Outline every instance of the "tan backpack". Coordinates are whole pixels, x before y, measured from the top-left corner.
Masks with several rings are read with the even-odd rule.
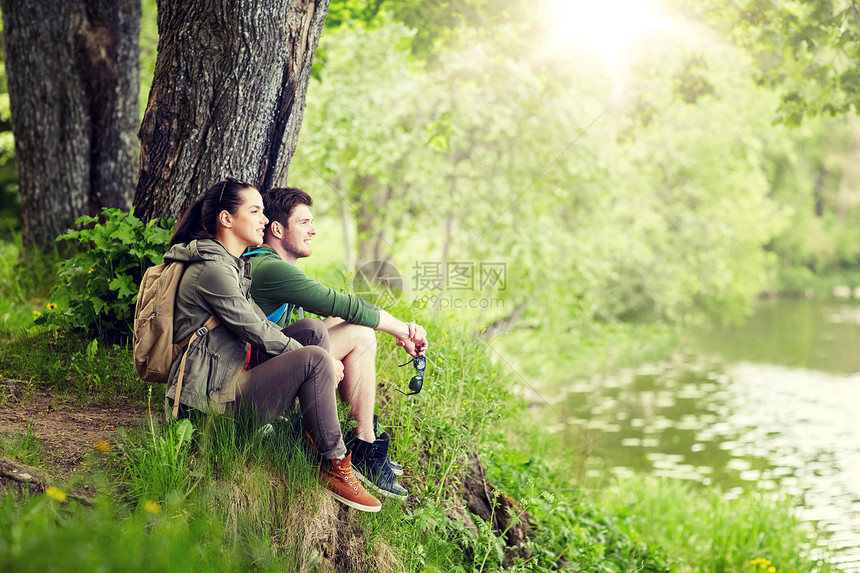
[[[136,369],[141,379],[149,382],[164,383],[168,381],[171,366],[176,356],[193,341],[218,326],[219,320],[211,315],[204,325],[178,344],[173,343],[173,331],[174,309],[176,294],[185,266],[183,262],[169,262],[151,267],[144,272],[135,308],[133,336],[133,353]],[[184,375],[186,355],[183,355],[179,368],[179,374],[174,402],[173,417],[177,418]]]

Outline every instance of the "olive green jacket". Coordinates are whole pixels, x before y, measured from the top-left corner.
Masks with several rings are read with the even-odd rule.
[[[235,400],[237,379],[244,365],[249,343],[273,355],[302,347],[299,343],[283,334],[278,326],[268,320],[250,296],[250,278],[246,271],[245,260],[232,256],[217,240],[199,239],[184,245],[174,245],[164,256],[164,262],[181,261],[187,265],[177,290],[174,314],[174,341],[178,342],[188,337],[214,315],[221,321],[219,325],[189,345],[180,403],[199,410],[211,409],[220,413],[225,412],[225,404]],[[181,353],[173,362],[165,396],[174,401]]]

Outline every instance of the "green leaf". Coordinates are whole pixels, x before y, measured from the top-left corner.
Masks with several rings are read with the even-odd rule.
[[[96,357],[98,350],[98,339],[93,339],[88,345],[86,349],[86,355],[89,361],[91,361]]]
[[[177,444],[177,448],[181,448],[185,444],[191,442],[195,430],[190,420],[186,418],[180,421],[177,426],[176,430]]]
[[[133,277],[127,274],[123,274],[110,281],[109,288],[114,291],[117,291],[118,297],[123,298],[136,295],[138,291],[138,288]]]

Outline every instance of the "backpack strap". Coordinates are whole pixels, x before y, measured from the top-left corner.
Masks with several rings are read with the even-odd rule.
[[[172,414],[174,419],[178,419],[180,399],[183,383],[187,354],[186,348],[197,339],[203,336],[209,331],[217,327],[220,323],[219,319],[213,315],[204,323],[204,325],[195,331],[178,345],[183,349],[183,355],[179,367],[179,376],[178,376]]]

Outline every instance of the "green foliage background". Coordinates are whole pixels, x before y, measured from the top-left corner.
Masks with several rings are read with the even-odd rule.
[[[856,7],[827,2],[677,2],[673,7],[694,33],[649,37],[636,46],[624,75],[613,74],[586,53],[569,48],[541,49],[548,28],[522,0],[446,2],[334,0],[317,57],[299,145],[290,169],[290,183],[311,192],[323,235],[309,271],[345,282],[365,261],[393,261],[409,286],[394,313],[428,325],[434,345],[433,372],[421,401],[394,401],[384,392],[380,404],[397,426],[398,459],[415,469],[416,506],[392,511],[364,531],[392,541],[409,570],[484,570],[501,565],[503,544],[482,521],[472,529],[445,513],[455,501],[449,482],[464,468],[464,452],[479,449],[499,487],[523,501],[540,527],[532,567],[545,570],[561,568],[560,554],[583,570],[675,570],[706,553],[713,570],[743,570],[764,533],[774,536],[788,570],[828,570],[795,551],[804,535],[787,504],[755,500],[739,512],[712,496],[692,507],[698,493],[637,482],[634,503],[621,491],[602,500],[611,511],[596,510],[570,479],[572,458],[536,457],[522,452],[540,441],[516,428],[518,379],[496,379],[497,352],[480,336],[502,325],[526,336],[502,338],[502,347],[531,367],[563,357],[568,374],[648,354],[647,343],[634,348],[638,335],[669,339],[667,326],[717,318],[742,321],[758,293],[860,286],[860,193],[857,189],[860,129],[854,116],[837,114],[856,109]],[[250,558],[263,570],[280,566],[268,544],[287,527],[289,501],[304,494],[274,479],[297,461],[254,439],[242,449],[192,450],[190,428],[151,428],[142,441],[122,436],[112,470],[119,508],[105,498],[97,507],[69,509],[45,498],[0,507],[0,564],[56,546],[79,546],[82,567],[135,558],[125,547],[171,547],[192,569],[202,562],[184,547],[199,544],[220,553],[221,569],[240,569]],[[85,217],[58,240],[66,247],[63,257],[30,253],[13,240],[1,244],[0,261],[29,272],[0,272],[2,331],[16,335],[2,368],[83,396],[142,395],[122,345],[105,344],[126,337],[138,283],[144,267],[160,262],[173,222],[142,222],[132,214],[109,209],[97,217]],[[0,67],[0,230],[15,232],[20,223],[5,69]],[[415,269],[427,264],[499,264],[506,269],[505,280],[454,288],[419,286]],[[141,114],[146,105],[157,50],[156,1],[144,0],[141,30]],[[239,517],[219,499],[239,482],[260,497],[260,515]],[[697,531],[696,521],[717,513],[729,523],[710,532],[705,548],[675,543],[670,531]],[[732,514],[761,516],[752,539]],[[391,356],[381,356],[384,383],[399,379]],[[472,300],[499,303],[441,311],[439,304]],[[80,536],[92,519],[102,551]],[[168,510],[162,518],[143,508],[153,497]],[[40,460],[31,435],[19,449]],[[28,353],[54,357],[29,365]],[[665,504],[693,509],[676,515]],[[610,346],[625,346],[615,357],[606,353]],[[674,552],[667,558],[654,541]]]

